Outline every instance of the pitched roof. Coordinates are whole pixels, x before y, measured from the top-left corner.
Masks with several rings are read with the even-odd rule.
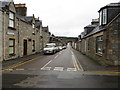
[[[92,27],[96,27],[98,25],[88,25],[85,27],[83,28]]]
[[[100,26],[98,26],[94,29],[92,29],[94,30],[90,32],[90,33],[85,36],[84,37],[84,38],[92,35],[103,30],[104,29],[100,29]]]
[[[49,26],[45,27],[42,27],[43,31],[45,32],[49,32],[48,27]]]
[[[10,3],[11,2],[0,1],[0,2],[2,5],[0,7],[5,7],[9,5]]]
[[[41,24],[42,26],[42,21],[40,20],[36,20],[35,23],[35,27],[39,29],[40,29]]]
[[[120,7],[120,2],[116,3],[111,3],[101,8],[98,12],[105,8],[110,7]]]

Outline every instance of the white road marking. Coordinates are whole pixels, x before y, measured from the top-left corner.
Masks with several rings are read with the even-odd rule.
[[[54,58],[55,60],[58,56],[58,55]]]
[[[13,71],[13,69],[8,69],[8,71]]]
[[[41,70],[50,70],[52,68],[50,67],[43,67],[45,68],[41,68]]]
[[[51,60],[46,64],[40,69],[46,68],[45,67],[52,62],[52,60]]]
[[[29,68],[26,70],[36,70],[36,68]]]
[[[67,68],[67,71],[77,71],[77,69],[75,68]]]
[[[71,50],[72,55],[74,55],[74,54]]]
[[[55,66],[54,71],[63,71],[63,67],[56,67]]]
[[[25,69],[15,69],[18,71],[23,71]]]

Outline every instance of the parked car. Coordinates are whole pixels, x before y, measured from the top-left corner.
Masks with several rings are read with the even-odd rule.
[[[47,44],[46,44],[45,48],[43,50],[44,54],[53,54],[57,52],[56,44],[54,43],[49,43]]]
[[[59,47],[60,52],[63,48],[62,46],[59,46]]]
[[[67,47],[68,46],[63,46],[63,49],[66,49]]]

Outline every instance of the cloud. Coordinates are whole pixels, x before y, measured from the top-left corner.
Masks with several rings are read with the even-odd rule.
[[[35,0],[14,0],[16,4],[17,3],[26,3],[26,4],[28,8],[28,15],[36,14],[35,15],[36,17],[40,17],[40,18],[43,22],[43,26],[47,26],[48,25],[51,32],[52,33],[56,35],[67,36],[76,36],[76,37],[82,32],[84,27],[87,25],[89,25],[92,19],[98,18],[99,14],[98,15],[98,10],[102,7],[110,3],[116,2],[120,1],[118,0],[85,0],[36,0],[36,3]]]

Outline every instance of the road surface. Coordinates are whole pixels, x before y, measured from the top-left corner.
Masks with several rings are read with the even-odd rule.
[[[26,62],[17,64],[6,70],[3,70],[2,80],[2,84],[3,88],[118,88],[118,78],[119,78],[117,74],[105,73],[99,73],[89,72],[85,72],[84,69],[78,59],[70,46],[68,48],[61,51],[53,55],[44,55],[31,60],[27,61]]]

